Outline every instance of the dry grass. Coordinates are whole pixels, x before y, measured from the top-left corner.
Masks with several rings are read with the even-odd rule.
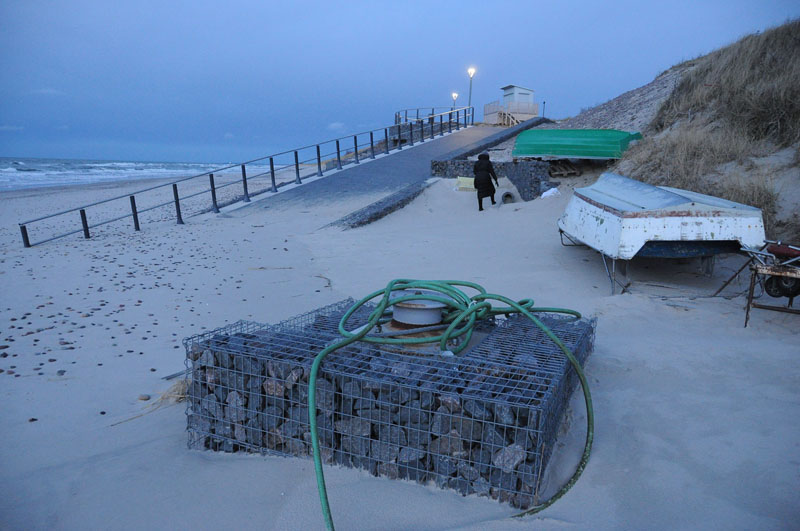
[[[630,177],[653,184],[689,189],[703,193],[709,192],[695,188],[703,186],[702,179],[719,165],[734,161],[743,163],[748,156],[765,154],[765,146],[761,143],[753,141],[735,129],[704,126],[691,124],[680,126],[669,134],[644,139],[627,151],[624,160],[633,167],[627,173]]]
[[[181,379],[176,382],[155,401],[152,406],[157,408],[166,405],[170,405],[182,402],[186,399],[188,390],[188,381],[184,379]]]
[[[740,130],[754,141],[768,140],[783,148],[800,141],[800,20],[795,20],[760,34],[750,35],[733,44],[692,61],[694,68],[689,71],[660,109],[651,126],[656,131],[665,130],[680,120],[690,119],[699,114],[709,114],[708,119]]]
[[[683,64],[691,67],[683,76],[679,84],[660,108],[649,128],[650,135],[626,152],[620,164],[627,176],[652,184],[676,187],[716,196],[761,208],[768,237],[780,226],[784,234],[786,221],[776,220],[778,193],[770,179],[747,162],[750,158],[764,156],[780,147],[790,146],[800,142],[800,19],[762,33],[748,36],[733,44]],[[720,166],[735,161],[748,172],[734,177],[725,176]]]
[[[779,221],[777,224],[783,237],[781,238],[784,242],[788,242],[797,245],[800,241],[800,219],[796,218],[784,221]]]
[[[773,184],[768,175],[760,173],[756,176],[750,174],[739,178],[728,183],[722,187],[725,199],[757,207],[761,209],[766,234],[771,235],[775,233],[778,195]]]
[[[166,391],[153,402],[147,405],[144,412],[114,423],[110,425],[112,427],[140,418],[161,408],[183,402],[186,399],[188,390],[188,380],[182,379],[176,382]]]

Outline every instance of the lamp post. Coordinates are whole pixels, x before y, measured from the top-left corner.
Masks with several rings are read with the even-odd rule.
[[[472,83],[473,77],[476,71],[477,70],[473,67],[469,67],[467,71],[468,74],[470,79],[469,92],[468,103],[468,107],[471,108]],[[472,112],[471,122],[474,126],[474,112]]]
[[[453,101],[453,110],[455,110],[456,102],[458,95],[458,93],[454,92],[451,94]]]
[[[546,101],[543,101],[543,107],[542,114],[542,118],[546,117],[545,116],[546,105]]]

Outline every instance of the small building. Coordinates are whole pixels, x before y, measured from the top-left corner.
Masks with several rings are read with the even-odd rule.
[[[502,103],[497,101],[484,105],[484,123],[509,126],[517,124],[521,122],[538,116],[538,105],[534,101],[534,90],[516,85],[508,85],[501,88],[503,95]]]

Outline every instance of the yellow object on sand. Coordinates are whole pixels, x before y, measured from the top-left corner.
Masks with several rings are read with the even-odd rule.
[[[458,185],[458,190],[461,191],[475,192],[476,190],[474,187],[474,178],[470,177],[457,177]]]

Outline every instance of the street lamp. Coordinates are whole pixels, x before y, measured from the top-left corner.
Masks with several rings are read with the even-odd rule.
[[[454,92],[451,94],[453,101],[453,110],[454,110],[456,105],[456,101],[458,97],[458,93]]]
[[[542,118],[544,118],[545,117],[546,101],[543,101]]]
[[[475,67],[471,67],[467,70],[470,80],[468,104],[468,107],[472,108],[471,107],[472,84],[473,77],[476,71]],[[474,123],[474,110],[472,113],[472,117],[471,121],[473,125]]]

